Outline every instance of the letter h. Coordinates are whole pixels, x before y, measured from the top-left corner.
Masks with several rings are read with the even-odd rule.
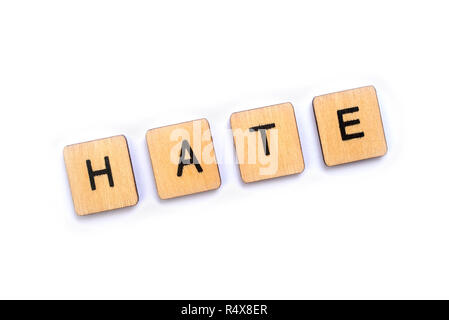
[[[96,176],[105,175],[105,173],[108,177],[110,187],[114,187],[114,185],[111,168],[108,155],[104,159],[106,168],[102,170],[93,171],[91,161],[86,159],[86,163],[92,191],[96,190],[95,177]]]

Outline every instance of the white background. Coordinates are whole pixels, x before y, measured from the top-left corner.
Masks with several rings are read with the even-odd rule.
[[[444,1],[183,1],[14,1],[0,1],[0,125],[2,144],[0,162],[0,298],[435,298],[449,298],[448,149],[448,11]],[[231,136],[228,131],[231,112],[290,101],[294,105],[307,169],[302,174],[244,186],[235,163],[220,164],[222,187],[217,191],[165,201],[158,200],[144,134],[150,128],[206,117],[210,122],[218,158],[234,155]],[[121,134],[127,136],[141,201],[136,207],[84,217],[75,216],[62,155],[64,145]],[[377,88],[389,151],[385,157],[332,168],[324,166],[311,104],[313,96],[372,84]]]

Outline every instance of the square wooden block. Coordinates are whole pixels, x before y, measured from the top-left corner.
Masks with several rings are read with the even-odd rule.
[[[75,210],[78,215],[85,215],[119,208],[136,205],[138,201],[138,195],[127,143],[125,136],[117,136],[66,146],[64,149],[64,158],[74,204]]]
[[[387,151],[387,146],[376,91],[373,86],[364,87],[315,97],[313,101],[314,112],[320,138],[322,151],[324,160],[327,166],[332,166],[385,155]]]
[[[219,188],[221,184],[221,180],[214,150],[212,138],[208,121],[205,119],[196,120],[149,130],[147,133],[146,138],[159,197],[162,199],[166,199],[212,190]]]
[[[281,104],[233,113],[230,120],[234,138],[234,142],[242,180],[247,183],[288,175],[301,173],[304,169],[304,163],[298,131],[294,110],[290,102]]]

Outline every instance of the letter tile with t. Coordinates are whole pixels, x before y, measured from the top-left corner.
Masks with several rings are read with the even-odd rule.
[[[383,156],[387,151],[387,146],[376,91],[373,86],[359,88],[318,96],[313,99],[313,105],[324,161],[327,166],[333,166],[365,159]]]
[[[119,208],[136,205],[138,201],[138,195],[126,138],[122,135],[113,137],[102,139],[66,146],[64,149],[64,158],[70,186],[75,209],[77,215],[85,215]]]
[[[293,107],[290,103],[285,103],[276,105],[254,109],[233,113],[230,120],[231,124],[239,167],[242,180],[246,183],[288,175],[301,173],[304,169],[304,163],[298,131],[295,115]]]
[[[204,119],[191,121],[148,130],[146,138],[149,151],[158,194],[161,199],[167,199],[217,189],[221,184],[221,180],[215,154],[212,138],[208,121]]]

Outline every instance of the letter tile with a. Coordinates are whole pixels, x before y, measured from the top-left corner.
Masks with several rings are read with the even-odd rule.
[[[149,151],[158,194],[161,199],[168,199],[215,189],[219,188],[221,184],[221,180],[215,154],[212,138],[208,121],[204,119],[191,121],[148,130],[146,138]]]

